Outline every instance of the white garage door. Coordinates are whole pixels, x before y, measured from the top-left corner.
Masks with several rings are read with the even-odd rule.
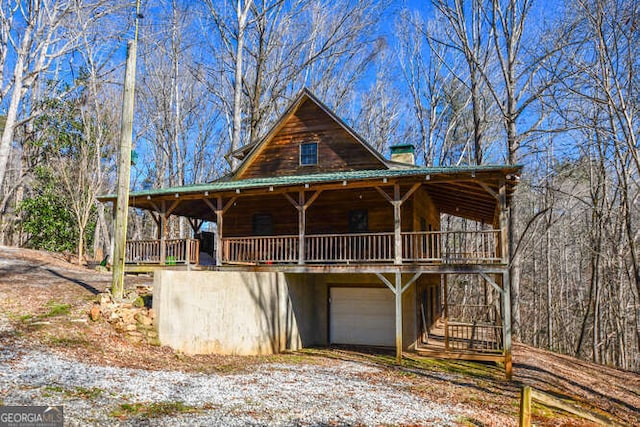
[[[335,344],[345,344],[391,346],[395,346],[395,301],[393,293],[388,288],[336,287],[330,287],[330,343]]]

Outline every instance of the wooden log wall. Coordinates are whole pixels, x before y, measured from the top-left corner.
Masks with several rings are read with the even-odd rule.
[[[364,188],[324,191],[306,211],[306,234],[341,234],[349,232],[349,211],[354,210],[368,210],[368,233],[393,232],[393,206],[384,199],[375,189]],[[253,216],[257,214],[271,215],[273,223],[273,235],[298,235],[298,212],[282,194],[274,194],[266,196],[239,197],[225,214],[223,233],[223,237],[253,236]],[[415,218],[413,197],[402,205],[402,231],[417,231],[413,228],[420,223]],[[435,209],[432,204],[420,202],[421,209]],[[429,212],[425,214],[431,218],[437,217],[437,212]],[[291,193],[292,199],[297,200],[298,194]],[[409,189],[402,187],[403,192]]]

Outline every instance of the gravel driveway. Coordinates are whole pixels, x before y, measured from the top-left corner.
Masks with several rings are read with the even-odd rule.
[[[438,404],[419,398],[407,389],[413,384],[411,379],[394,378],[391,382],[381,369],[358,362],[330,360],[323,364],[297,363],[266,363],[255,366],[250,372],[239,373],[201,374],[172,371],[154,371],[90,365],[45,352],[23,348],[18,344],[10,348],[0,349],[0,399],[6,405],[64,405],[65,425],[352,425],[455,425],[457,419],[466,412],[460,408]],[[134,415],[122,421],[112,414],[124,403],[143,403],[147,405],[155,402],[180,402],[189,407],[197,408],[197,412],[150,418]],[[0,327],[8,327],[7,322],[0,322]]]

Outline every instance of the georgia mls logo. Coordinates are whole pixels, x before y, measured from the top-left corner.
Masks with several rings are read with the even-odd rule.
[[[0,427],[54,427],[63,426],[63,406],[0,406]]]
[[[42,413],[43,422],[48,423],[61,423],[63,420],[62,407],[54,407],[50,406]]]

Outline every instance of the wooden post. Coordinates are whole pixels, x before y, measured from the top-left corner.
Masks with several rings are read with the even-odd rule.
[[[505,181],[501,179],[499,190],[499,205],[500,239],[501,258],[503,263],[508,265],[510,263],[509,256],[508,220],[508,213],[506,187]]]
[[[505,368],[505,373],[507,380],[512,380],[512,342],[511,319],[510,287],[509,277],[509,273],[508,269],[503,272],[503,288],[504,292],[502,294],[503,302],[504,324],[503,332],[504,336],[504,346]]]
[[[300,191],[299,194],[298,206],[297,206],[299,221],[299,244],[298,265],[304,265],[305,261],[305,239],[306,217],[305,199],[305,195],[304,191]]]
[[[111,236],[109,248],[109,257],[108,262],[113,266],[114,262],[115,246],[115,227],[116,221],[117,205],[117,201],[114,201],[112,208],[112,215]]]
[[[444,312],[444,330],[445,346],[445,350],[448,351],[449,349],[448,321],[449,319],[448,296],[448,284],[447,275],[443,274],[441,279],[443,288]]]
[[[124,270],[126,243],[127,220],[130,179],[132,133],[134,106],[135,72],[136,62],[136,43],[130,40],[127,44],[127,57],[122,108],[119,163],[118,168],[118,190],[114,236],[114,247],[113,270],[111,292],[114,299],[122,299],[124,290]]]
[[[402,201],[400,195],[400,187],[397,182],[394,186],[394,198],[393,203],[394,213],[394,236],[395,258],[394,263],[399,265],[402,264],[402,251],[401,228],[401,209]]]
[[[531,388],[528,386],[524,386],[521,391],[521,397],[519,419],[519,427],[531,427]]]
[[[503,291],[502,295],[503,303],[504,329],[503,327],[504,341],[505,373],[508,380],[512,379],[512,334],[511,311],[511,302],[509,266],[510,261],[509,257],[508,220],[506,185],[505,181],[501,179],[499,191],[500,219],[502,259],[507,266],[502,274],[502,283]]]
[[[187,238],[186,240],[185,238],[185,261],[187,268],[188,271],[191,270],[190,265],[190,257],[191,243],[191,239]]]
[[[166,205],[165,201],[162,201],[162,212],[159,213],[160,225],[159,229],[160,249],[160,265],[164,265],[166,262],[166,244],[167,226]]]
[[[402,360],[403,342],[402,335],[403,331],[402,316],[402,275],[400,271],[395,272],[395,314],[396,318],[395,323],[396,345],[396,362],[400,364]]]
[[[215,213],[216,215],[216,265],[218,266],[222,265],[222,241],[223,219],[223,209],[222,198],[218,196],[217,200]]]

